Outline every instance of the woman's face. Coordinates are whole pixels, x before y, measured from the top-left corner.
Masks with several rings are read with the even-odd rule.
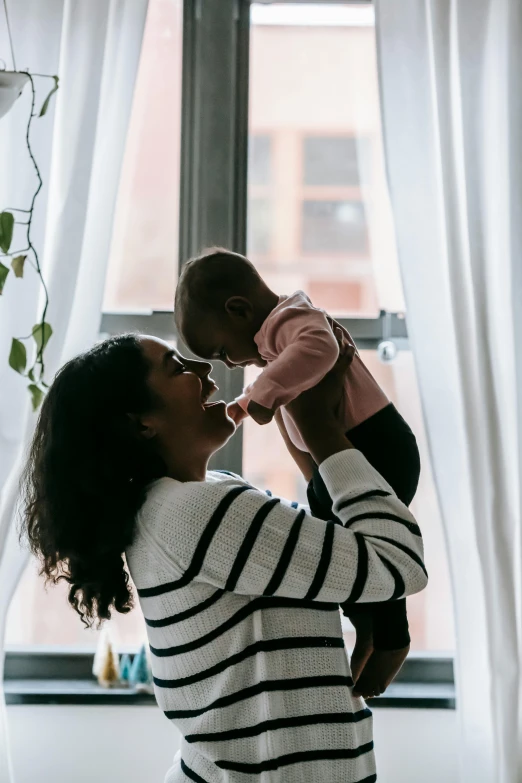
[[[141,424],[145,427],[150,437],[155,437],[162,452],[170,454],[174,459],[190,455],[196,455],[207,458],[224,445],[235,431],[235,425],[228,416],[225,402],[208,402],[209,398],[218,388],[210,377],[212,365],[207,362],[185,359],[171,345],[155,337],[143,336],[140,340],[143,352],[150,366],[150,370],[147,381],[156,403],[152,412],[140,417]]]

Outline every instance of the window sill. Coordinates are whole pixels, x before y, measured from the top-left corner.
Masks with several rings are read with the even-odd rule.
[[[143,706],[150,705],[156,705],[155,697],[149,693],[138,692],[131,688],[105,688],[101,686],[94,680],[25,679],[20,680],[4,680],[4,690],[6,705],[13,705],[128,705],[135,704]]]
[[[93,680],[61,680],[47,679],[43,680],[27,679],[16,680],[11,679],[4,682],[5,697],[7,705],[128,705],[151,706],[156,704],[155,698],[152,694],[137,692],[132,689],[118,688],[107,689],[100,686]],[[389,686],[385,694],[368,702],[372,708],[433,709],[455,709],[455,689],[453,684],[449,683],[396,682]]]

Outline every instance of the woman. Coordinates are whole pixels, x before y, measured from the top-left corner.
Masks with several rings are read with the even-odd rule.
[[[183,734],[181,753],[165,779],[170,783],[190,780],[211,783],[246,780],[297,782],[366,783],[376,780],[371,715],[363,700],[353,695],[350,669],[343,643],[338,605],[342,601],[377,601],[421,591],[426,583],[420,532],[412,516],[379,475],[339,432],[333,412],[342,390],[343,359],[317,390],[304,393],[294,404],[293,413],[345,527],[310,516],[307,511],[256,490],[236,475],[207,471],[208,460],[235,432],[223,402],[208,403],[216,388],[209,376],[211,364],[184,359],[166,343],[151,337],[126,335],[107,340],[63,367],[44,401],[25,476],[26,502],[25,529],[34,552],[43,559],[43,572],[53,581],[64,577],[70,585],[69,601],[86,625],[110,617],[111,611],[128,612],[133,604],[123,557],[124,552],[147,624],[157,702]]]

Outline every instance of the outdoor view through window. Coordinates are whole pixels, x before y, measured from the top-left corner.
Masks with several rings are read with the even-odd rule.
[[[250,111],[248,189],[248,254],[267,281],[279,294],[304,289],[316,304],[338,317],[376,317],[380,309],[405,312],[391,210],[386,184],[379,104],[373,10],[366,4],[252,4],[251,15]],[[181,106],[181,0],[149,0],[149,15],[119,197],[104,309],[126,311],[171,309],[178,266],[179,149]],[[382,364],[374,351],[362,351],[362,358],[412,427],[419,442],[423,467],[419,491],[412,507],[423,529],[430,583],[427,591],[408,600],[413,649],[429,651],[451,650],[454,646],[452,607],[442,527],[431,471],[412,354],[402,350],[392,364]],[[87,632],[66,604],[64,585],[45,592],[32,564],[26,571],[12,605],[6,632],[9,644],[50,644],[94,646],[97,633]],[[244,426],[243,474],[253,484],[292,499],[305,499],[305,486],[273,425],[261,427],[248,420]],[[146,638],[139,610],[111,621],[117,642],[135,646]],[[246,371],[245,383],[252,381],[258,371],[252,368]],[[347,625],[347,641],[354,639]]]

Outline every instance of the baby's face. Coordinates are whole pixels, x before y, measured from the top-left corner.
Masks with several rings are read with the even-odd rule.
[[[211,361],[217,359],[224,362],[230,368],[252,365],[263,367],[267,364],[262,358],[254,339],[255,331],[246,324],[240,324],[226,316],[222,319],[213,319],[212,323],[207,322],[190,329],[190,334],[184,334],[185,341],[189,349],[196,355]]]

